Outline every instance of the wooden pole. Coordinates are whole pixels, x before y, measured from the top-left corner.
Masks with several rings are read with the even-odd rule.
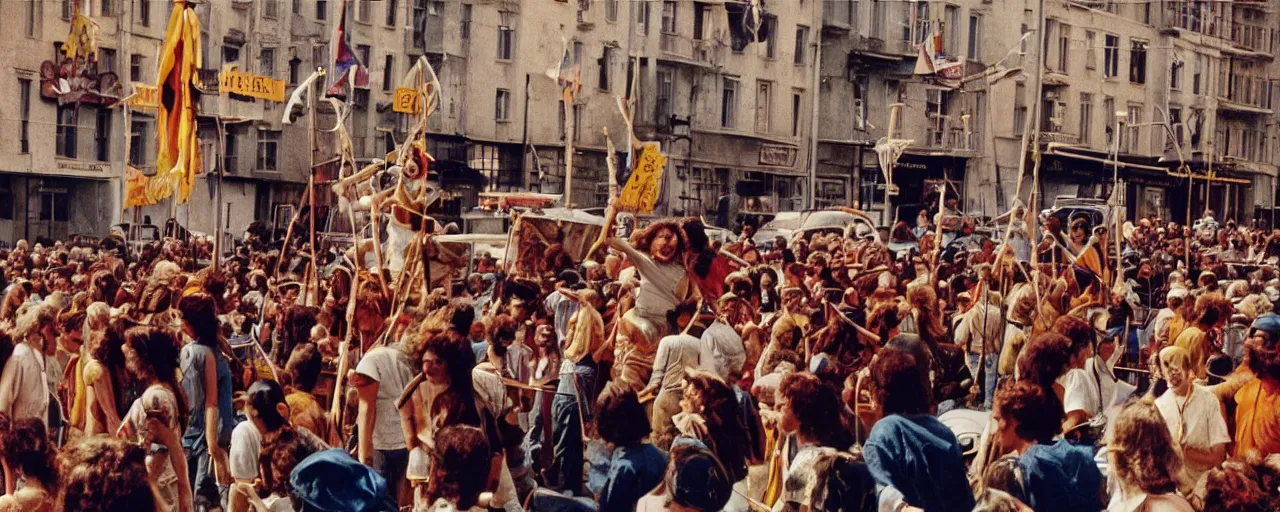
[[[215,209],[214,236],[215,236],[213,253],[211,258],[213,267],[218,269],[222,250],[222,228],[223,218],[222,197],[222,183],[224,176],[225,159],[218,159],[217,164],[217,178],[214,209]],[[219,116],[216,121],[218,140],[218,157],[225,155],[225,144],[226,126],[224,120]]]
[[[573,117],[573,106],[572,95],[566,90],[564,95],[565,135],[565,163],[566,169],[565,174],[564,195],[563,204],[565,208],[572,208],[573,161],[574,151],[574,139],[575,121]]]
[[[316,105],[313,86],[307,89],[309,110],[308,121],[310,134],[308,138],[310,163],[309,168],[308,186],[309,196],[309,222],[311,261],[312,270],[308,286],[309,296],[313,304],[319,304],[318,295],[319,291],[318,278],[318,251],[316,241],[316,218],[317,210],[315,206],[316,200],[315,170],[317,146],[315,125],[316,111]]]

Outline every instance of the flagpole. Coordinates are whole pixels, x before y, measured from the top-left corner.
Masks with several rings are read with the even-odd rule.
[[[572,114],[573,107],[572,102],[572,94],[567,93],[567,89],[564,95],[565,131],[565,163],[566,167],[564,191],[564,206],[567,208],[572,208],[573,163],[574,149],[574,139],[573,135],[575,128],[575,121]]]
[[[318,267],[315,225],[316,210],[315,205],[315,168],[317,144],[315,127],[316,109],[314,87],[307,87],[309,113],[308,117],[309,131],[308,141],[310,162],[308,176],[310,236],[311,265],[313,269],[310,282],[311,289],[308,295],[314,304],[318,304],[317,298],[318,292]]]

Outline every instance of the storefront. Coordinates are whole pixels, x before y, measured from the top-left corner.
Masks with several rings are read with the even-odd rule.
[[[893,187],[886,187],[885,177],[878,164],[874,160],[874,153],[870,153],[862,169],[858,203],[867,212],[878,212],[882,214],[882,224],[889,225],[896,219],[912,222],[922,207],[936,212],[939,201],[938,191],[945,183],[947,197],[957,199],[959,204],[965,204],[964,183],[968,158],[963,156],[949,155],[916,154],[908,152],[901,155],[893,167]],[[889,194],[887,198],[891,208],[886,215],[886,188],[896,188],[897,194]]]

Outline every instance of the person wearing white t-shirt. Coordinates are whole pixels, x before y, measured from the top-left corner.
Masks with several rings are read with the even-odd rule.
[[[358,395],[357,429],[358,433],[357,454],[360,462],[371,467],[386,479],[391,496],[398,496],[406,475],[409,459],[406,440],[401,424],[401,416],[396,403],[414,376],[407,358],[398,344],[373,348],[358,362],[351,384],[356,387]]]
[[[1163,349],[1158,353],[1161,369],[1169,385],[1169,390],[1156,399],[1155,403],[1168,427],[1173,441],[1181,447],[1184,459],[1183,471],[1185,491],[1189,491],[1204,473],[1222,463],[1226,456],[1226,446],[1231,440],[1220,401],[1214,394],[1203,387],[1194,385],[1189,373],[1191,368],[1190,355],[1186,350],[1174,345]]]

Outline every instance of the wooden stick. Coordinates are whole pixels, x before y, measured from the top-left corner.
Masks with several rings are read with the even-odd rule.
[[[284,261],[292,237],[295,224],[300,216],[302,203],[308,199],[312,192],[312,188],[310,186],[304,195],[295,211],[286,231],[286,236],[281,249],[281,253],[272,276],[273,281],[277,278]]]

